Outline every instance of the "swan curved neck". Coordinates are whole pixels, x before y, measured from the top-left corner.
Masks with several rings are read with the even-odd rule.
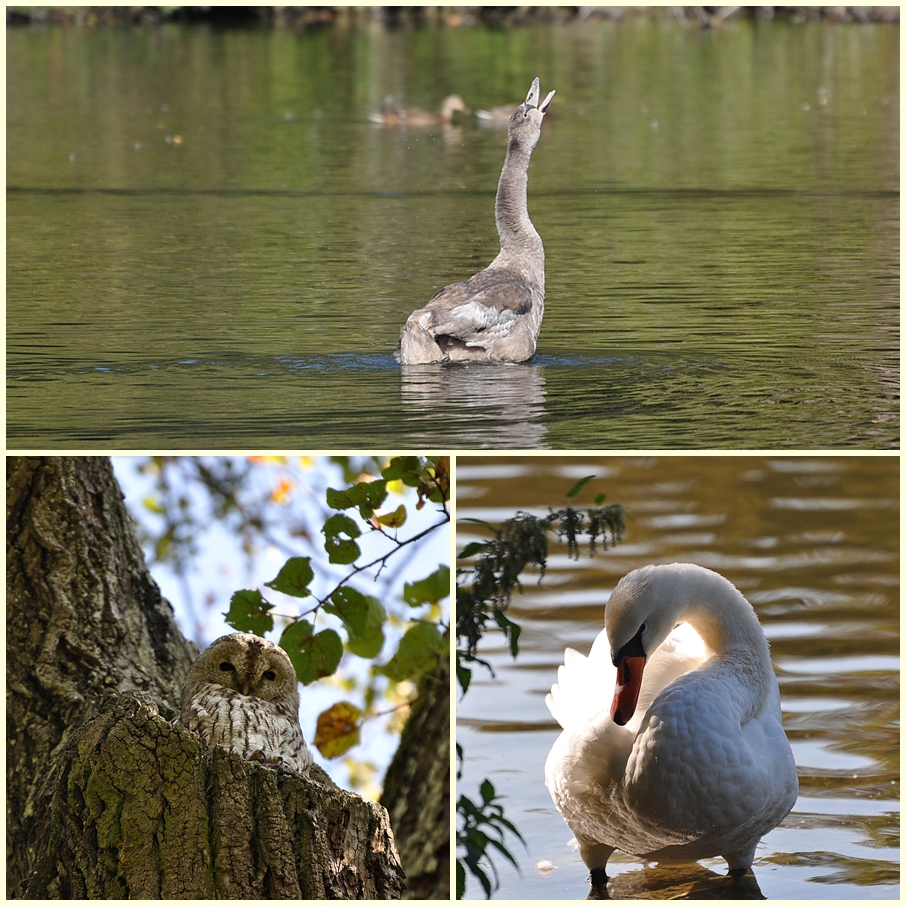
[[[750,603],[726,578],[712,572],[702,571],[688,575],[676,593],[675,609],[677,619],[691,624],[698,632],[707,646],[717,655],[725,655],[742,649],[768,652],[767,643],[762,629]]]
[[[747,719],[760,711],[765,701],[770,698],[774,677],[768,642],[751,604],[728,580],[717,574],[704,572],[685,584],[677,602],[677,619],[689,623],[698,633],[713,655],[706,664],[705,669],[728,671],[729,677],[739,682],[740,688],[745,690],[745,703],[741,702],[743,717]]]
[[[529,271],[533,277],[543,288],[544,272],[544,255],[543,244],[528,215],[527,199],[528,169],[533,148],[517,139],[511,138],[508,145],[506,158],[498,185],[495,209],[497,229],[501,245],[500,253],[492,264],[499,266],[519,265],[520,269]]]

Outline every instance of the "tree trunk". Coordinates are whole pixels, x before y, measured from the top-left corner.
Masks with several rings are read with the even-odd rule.
[[[338,788],[316,767],[308,781],[229,755],[208,756],[196,739],[158,715],[154,702],[167,719],[176,713],[181,683],[197,652],[175,626],[172,610],[149,575],[109,460],[102,458],[11,458],[7,461],[7,853],[8,897],[160,898],[398,897],[403,877],[384,810]]]
[[[407,889],[403,898],[449,900],[450,890],[450,668],[447,657],[441,657],[435,669],[419,683],[419,694],[402,734],[400,744],[386,774],[381,802],[388,810],[402,862],[407,874]]]

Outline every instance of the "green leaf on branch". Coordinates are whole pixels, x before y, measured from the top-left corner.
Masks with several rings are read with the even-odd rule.
[[[577,482],[567,493],[567,498],[570,499],[577,495],[584,485],[596,477],[595,475],[589,475]]]
[[[342,490],[329,488],[326,493],[326,503],[333,509],[340,510],[358,507],[363,518],[368,519],[383,503],[387,496],[387,482],[383,478],[369,482],[360,482]]]
[[[259,590],[244,590],[234,593],[231,599],[229,611],[224,615],[228,624],[239,631],[244,632],[252,632],[261,636],[272,630],[274,625],[273,617],[269,613],[274,607],[261,594]]]
[[[503,630],[505,636],[508,640],[511,654],[515,659],[518,654],[518,643],[521,632],[521,626],[510,620],[506,616],[501,610],[495,608],[494,613],[495,622]]]
[[[383,626],[387,619],[386,612],[378,599],[373,597],[364,595],[355,589],[344,586],[336,590],[331,597],[330,602],[324,605],[325,612],[339,616],[348,632],[347,650],[358,656],[369,659],[375,657],[383,647],[384,641]]]
[[[308,586],[314,577],[309,557],[292,557],[282,566],[276,578],[264,584],[268,587],[282,593],[297,597],[308,597],[311,593]]]
[[[313,625],[304,619],[291,624],[283,633],[279,643],[289,656],[294,666],[297,676],[302,683],[308,685],[320,678],[331,675],[336,671],[343,653],[343,646],[339,635],[332,628],[315,633]]]
[[[333,593],[329,602],[324,605],[325,612],[338,616],[351,636],[359,636],[364,630],[367,618],[368,604],[365,595],[351,587],[342,586]]]
[[[364,629],[356,636],[349,636],[346,647],[351,653],[366,659],[371,659],[377,656],[382,649],[385,641],[384,628],[387,618],[386,612],[377,598],[366,596],[368,607]]]
[[[458,555],[458,559],[467,559],[474,556],[482,551],[486,547],[486,543],[482,542],[470,542]]]
[[[404,635],[395,654],[385,666],[376,668],[376,672],[383,674],[395,682],[407,679],[415,679],[433,668],[437,661],[437,657],[447,650],[448,644],[435,624],[428,623],[416,623]]]
[[[361,536],[361,531],[358,525],[348,516],[342,513],[336,513],[327,520],[322,528],[325,538],[324,546],[330,563],[345,565],[353,563],[359,556],[361,552],[359,546],[353,539]]]
[[[404,584],[403,598],[412,608],[425,604],[434,604],[450,595],[450,570],[448,566],[442,564],[436,571],[424,579]]]

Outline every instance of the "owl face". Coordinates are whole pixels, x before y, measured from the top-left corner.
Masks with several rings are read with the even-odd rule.
[[[235,633],[218,638],[201,654],[191,669],[185,685],[184,696],[190,698],[201,684],[218,685],[245,696],[251,696],[277,704],[289,713],[296,713],[299,705],[298,683],[294,668],[287,654],[271,641],[257,636],[241,633]]]
[[[272,700],[285,693],[286,681],[295,685],[296,679],[294,669],[285,652],[269,640],[253,636],[244,636],[245,645],[240,646],[223,646],[222,654],[216,641],[211,647],[218,646],[213,653],[218,655],[215,665],[219,675],[215,681],[246,696],[253,695],[266,700]],[[222,638],[234,640],[235,635]]]

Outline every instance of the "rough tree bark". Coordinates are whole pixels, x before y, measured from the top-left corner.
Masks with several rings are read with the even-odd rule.
[[[407,873],[407,888],[403,896],[408,899],[450,899],[450,847],[450,667],[448,659],[442,657],[434,670],[419,683],[419,694],[403,732],[400,744],[386,774],[381,802],[389,812],[397,846]]]
[[[101,458],[20,458],[7,460],[7,886],[10,898],[398,898],[404,880],[384,810],[336,787],[318,768],[307,781],[231,755],[208,756],[193,736],[168,724],[177,707],[180,685],[196,653],[174,624],[172,611],[148,573],[109,460]]]

